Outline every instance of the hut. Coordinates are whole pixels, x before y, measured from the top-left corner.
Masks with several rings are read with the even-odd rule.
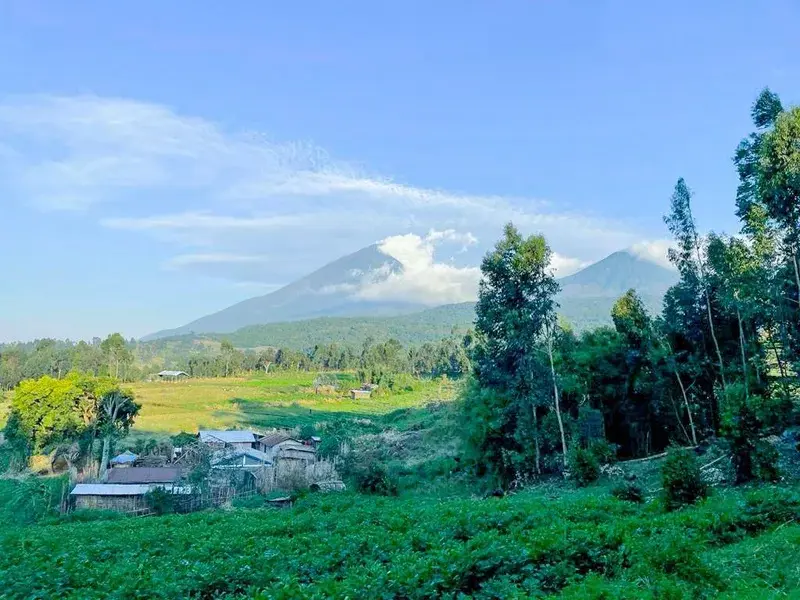
[[[371,397],[371,391],[362,389],[351,389],[350,394],[351,399],[356,400],[363,399],[367,399]]]
[[[111,510],[121,512],[144,512],[149,511],[146,495],[158,487],[171,494],[190,494],[192,489],[188,487],[159,484],[120,484],[98,483],[76,484],[70,495],[76,509],[92,509]]]
[[[277,432],[261,436],[257,442],[257,448],[268,455],[271,461],[284,460],[290,460],[297,461],[307,464],[315,462],[316,458],[316,450],[311,446],[284,433]]]
[[[165,381],[177,381],[181,379],[189,378],[189,374],[183,371],[169,370],[163,370],[156,375],[162,380]]]
[[[130,468],[139,456],[135,454],[129,450],[118,455],[111,459],[110,463],[113,468]]]
[[[247,430],[200,430],[197,436],[200,442],[213,449],[234,448],[242,449],[255,448],[258,437],[254,432]]]

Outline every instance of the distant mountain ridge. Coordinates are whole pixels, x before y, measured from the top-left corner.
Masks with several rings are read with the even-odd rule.
[[[175,329],[161,331],[146,337],[143,341],[193,334],[217,337],[209,334],[223,334],[241,347],[280,344],[269,341],[270,336],[282,340],[335,340],[337,336],[354,337],[350,332],[370,326],[379,331],[394,332],[390,337],[420,340],[437,339],[453,327],[466,328],[474,318],[474,302],[432,308],[409,302],[359,299],[353,292],[365,281],[379,282],[402,270],[402,264],[373,245],[341,258],[270,294],[249,299]],[[559,312],[578,329],[610,323],[610,311],[615,299],[631,288],[636,289],[652,312],[658,312],[665,292],[677,279],[677,273],[630,251],[618,251],[574,274],[560,279]],[[303,327],[323,328],[327,333],[321,337],[302,333]],[[427,326],[430,335],[423,330]]]

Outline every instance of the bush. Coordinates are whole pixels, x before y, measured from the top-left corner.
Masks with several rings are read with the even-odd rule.
[[[172,493],[160,487],[157,487],[146,493],[144,499],[150,509],[157,515],[169,514],[175,511],[175,499]]]
[[[613,464],[617,462],[617,456],[618,446],[609,442],[605,439],[595,439],[589,445],[589,450],[596,458],[600,464]]]
[[[373,462],[366,469],[357,471],[354,476],[357,489],[365,493],[375,494],[389,496],[397,495],[398,491],[398,485],[397,478],[390,473],[386,466],[381,463]]]
[[[708,487],[702,478],[699,466],[694,453],[688,450],[677,448],[671,448],[668,453],[661,472],[664,495],[665,507],[669,511],[688,505],[694,504],[708,495]]]
[[[644,492],[641,486],[633,482],[623,482],[613,488],[611,492],[613,496],[621,500],[636,503],[644,503]]]
[[[753,458],[754,466],[754,474],[757,479],[763,482],[776,482],[780,480],[780,472],[778,467],[779,453],[777,449],[767,442],[760,440],[756,445]]]
[[[600,466],[596,456],[590,450],[578,447],[575,447],[570,454],[569,463],[569,470],[572,478],[579,487],[584,487],[595,481],[599,478],[600,470]]]

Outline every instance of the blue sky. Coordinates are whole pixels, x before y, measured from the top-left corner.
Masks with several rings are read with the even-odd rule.
[[[288,282],[339,256],[388,237],[422,281],[450,276],[457,287],[511,218],[525,231],[547,234],[563,274],[625,246],[655,252],[666,235],[661,220],[675,179],[683,175],[696,193],[695,208],[701,226],[735,232],[732,202],[736,181],[730,158],[738,141],[749,131],[749,107],[760,88],[768,84],[789,104],[800,102],[800,7],[794,2],[562,2],[542,0],[370,2],[366,1],[242,2],[181,1],[124,3],[0,0],[0,250],[4,272],[0,284],[0,341],[47,336],[91,337],[118,330],[131,337],[179,324]]]

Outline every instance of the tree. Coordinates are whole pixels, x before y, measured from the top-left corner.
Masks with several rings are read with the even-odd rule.
[[[102,396],[99,403],[99,429],[103,438],[101,465],[101,471],[105,473],[110,457],[110,451],[112,440],[126,434],[132,425],[141,406],[135,402],[133,393],[127,390],[113,389]]]
[[[124,368],[132,362],[133,356],[131,352],[128,348],[125,340],[121,334],[117,333],[112,333],[99,345],[109,365],[109,370],[115,378],[119,378],[121,369],[124,376]]]
[[[230,368],[232,359],[235,353],[235,348],[230,340],[224,339],[221,343],[220,349],[222,354],[225,366],[224,376],[227,377],[229,376]]]
[[[523,237],[510,222],[505,228],[503,237],[481,262],[482,275],[476,312],[475,330],[476,340],[473,355],[474,376],[477,386],[465,395],[466,413],[483,421],[472,425],[468,437],[479,469],[490,472],[505,486],[518,474],[530,468],[530,462],[537,463],[539,427],[539,400],[542,396],[540,385],[543,368],[540,350],[547,325],[553,320],[556,306],[554,297],[559,288],[549,267],[551,252],[542,236]]]

